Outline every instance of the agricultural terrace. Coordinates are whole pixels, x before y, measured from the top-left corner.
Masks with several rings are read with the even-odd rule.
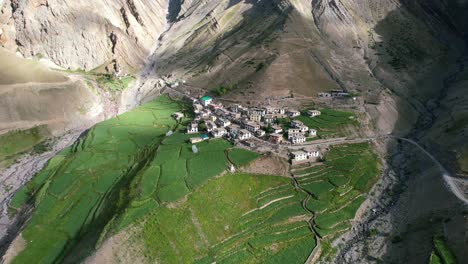
[[[322,257],[327,258],[332,252],[330,242],[349,229],[351,225],[350,222],[355,216],[357,210],[366,198],[366,195],[378,179],[379,171],[379,166],[378,157],[372,152],[370,143],[361,143],[359,144],[352,144],[335,146],[326,154],[324,164],[317,166],[293,169],[293,173],[301,187],[311,194],[306,204],[307,208],[313,212],[315,216],[314,221],[314,230],[318,236],[322,238]]]
[[[125,114],[98,124],[72,146],[51,160],[46,167],[14,196],[9,207],[20,210],[25,204],[32,204],[36,207],[22,234],[27,244],[14,260],[15,263],[53,263],[62,261],[79,262],[81,258],[94,250],[94,246],[101,233],[113,228],[105,226],[117,216],[126,215],[127,207],[134,207],[139,201],[141,206],[137,214],[121,218],[128,221],[153,209],[160,203],[176,200],[204,182],[227,168],[226,150],[231,147],[230,143],[222,140],[201,143],[199,156],[190,152],[183,136],[177,133],[166,139],[165,134],[170,130],[176,130],[180,125],[170,116],[177,111],[183,111],[189,106],[172,100],[166,96],[162,96],[156,100]],[[75,253],[67,255],[68,251]]]
[[[290,179],[263,175],[229,174],[224,176],[212,179],[187,197],[189,198],[175,207],[162,207],[151,214],[139,226],[141,230],[135,235],[144,238],[145,246],[140,255],[146,256],[149,263],[159,262],[164,263],[286,263],[304,263],[315,246],[315,239],[307,221],[312,217],[301,205],[301,201],[305,198],[304,194],[295,190]]]
[[[350,112],[341,111],[329,109],[320,109],[321,115],[313,117],[309,117],[303,112],[300,117],[299,115],[296,119],[303,122],[307,127],[317,130],[317,138],[326,139],[324,138],[345,137],[346,135],[346,129],[350,127],[358,126],[358,122],[354,114]]]

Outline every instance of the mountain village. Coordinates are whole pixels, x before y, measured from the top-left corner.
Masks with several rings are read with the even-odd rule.
[[[196,134],[203,133],[199,136],[190,138],[190,143],[195,144],[211,138],[225,138],[252,148],[256,145],[248,139],[256,138],[266,143],[277,145],[294,145],[299,146],[304,145],[304,148],[300,150],[292,150],[288,153],[292,163],[312,162],[318,160],[321,155],[320,151],[316,149],[307,149],[304,143],[317,137],[317,130],[306,126],[303,122],[293,119],[301,115],[300,111],[283,107],[245,107],[239,104],[235,104],[225,108],[223,104],[215,102],[211,96],[204,96],[199,99],[193,99],[192,105],[195,116],[192,122],[187,125],[186,134]],[[305,113],[312,118],[321,115],[320,111],[312,108]],[[291,122],[285,126],[280,124],[278,120],[288,118]],[[184,117],[183,113],[178,112],[173,114],[174,118],[178,120]]]

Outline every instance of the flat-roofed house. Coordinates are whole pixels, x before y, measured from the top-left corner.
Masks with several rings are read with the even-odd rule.
[[[320,151],[316,150],[306,150],[307,155],[309,159],[313,158],[317,158],[320,157]]]
[[[302,133],[302,130],[298,128],[289,128],[288,130],[288,134],[297,134]]]
[[[281,127],[277,125],[273,125],[272,127],[274,131],[274,133],[275,133],[279,134],[277,133],[282,133],[283,131],[282,127]]]
[[[219,118],[216,122],[216,124],[217,124],[222,127],[226,127],[230,125],[231,123],[231,121],[227,119],[223,118]]]
[[[192,122],[188,125],[187,130],[187,134],[193,134],[198,133],[198,123],[196,122]]]
[[[260,125],[256,124],[258,123],[250,122],[248,122],[244,124],[245,128],[246,129],[250,131],[251,132],[255,132],[260,129]]]
[[[240,131],[239,129],[238,135],[238,139],[243,140],[250,139],[252,137],[252,133],[249,131],[245,129],[241,129]]]
[[[305,142],[306,141],[306,137],[304,135],[300,134],[297,134],[289,138],[290,142],[293,144],[300,144]]]
[[[288,110],[287,114],[289,115],[287,116],[294,118],[292,117],[296,117],[300,116],[300,112],[296,110]]]
[[[291,152],[291,157],[293,161],[303,161],[308,159],[308,154],[304,151],[293,151],[295,152]]]
[[[321,112],[318,110],[308,110],[307,113],[310,117],[313,117],[321,115]]]
[[[266,114],[264,117],[264,122],[267,123],[273,123],[275,119],[274,115],[272,114]]]
[[[263,117],[257,113],[250,113],[249,116],[249,120],[253,122],[257,122],[261,121],[261,117]]]
[[[227,130],[224,128],[215,128],[215,130],[214,128],[212,132],[211,130],[211,134],[216,138],[220,138],[227,134]]]

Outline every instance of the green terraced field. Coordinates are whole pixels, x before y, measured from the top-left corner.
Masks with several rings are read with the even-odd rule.
[[[234,149],[230,151],[228,155],[229,159],[236,167],[240,167],[247,164],[260,156],[260,154],[243,149]]]
[[[147,262],[153,262],[157,260],[164,263],[185,263],[189,262],[202,263],[249,263],[253,262],[260,263],[303,263],[308,257],[315,245],[314,237],[307,222],[311,216],[301,207],[301,202],[304,197],[302,193],[295,191],[289,179],[269,176],[256,176],[241,174],[230,174],[223,177],[212,179],[188,196],[188,199],[174,208],[163,207],[153,212],[144,222],[141,233],[146,245],[143,254],[149,258]]]
[[[317,130],[317,136],[320,138],[324,138],[343,137],[347,135],[343,132],[345,128],[351,126],[357,126],[358,124],[353,113],[329,109],[320,109],[321,115],[312,118],[306,115],[301,115],[295,119],[302,121],[305,125],[309,127]]]
[[[186,111],[188,106],[180,102],[174,101],[165,95],[154,101],[118,117],[102,122],[91,129],[72,146],[66,149],[49,161],[48,165],[26,185],[18,191],[9,205],[14,210],[21,210],[25,204],[34,204],[35,208],[30,219],[22,233],[23,238],[28,242],[25,249],[14,259],[14,263],[30,263],[37,262],[46,263],[61,262],[66,256],[68,261],[74,262],[79,261],[93,250],[98,239],[107,232],[114,232],[128,226],[165,203],[173,202],[193,191],[211,178],[225,171],[228,167],[227,154],[233,145],[225,140],[211,140],[197,144],[200,153],[192,153],[191,146],[187,141],[188,136],[177,132],[169,137],[164,136],[168,130],[177,130],[178,125],[171,115],[177,111]],[[248,156],[241,162],[249,162],[258,156],[250,153],[243,153]],[[71,254],[76,248],[80,248],[80,254]]]
[[[350,222],[354,217],[357,210],[364,201],[367,194],[378,178],[379,172],[379,166],[378,157],[372,151],[371,145],[367,143],[356,144],[340,145],[332,147],[325,157],[325,161],[323,165],[311,167],[301,167],[293,171],[301,187],[305,189],[313,195],[307,202],[307,208],[315,213],[314,225],[314,229],[322,239],[321,242],[323,247],[322,258],[327,258],[332,254],[334,249],[330,245],[331,241],[350,228]]]

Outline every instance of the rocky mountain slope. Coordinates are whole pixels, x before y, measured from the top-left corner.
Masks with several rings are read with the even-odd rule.
[[[65,68],[133,73],[138,77],[135,87],[125,92],[144,101],[145,95],[137,95],[141,86],[148,92],[160,78],[167,82],[186,81],[187,87],[207,91],[223,85],[230,88],[224,98],[253,104],[290,97],[297,98],[313,98],[318,92],[338,88],[348,89],[361,96],[366,102],[365,108],[376,134],[392,133],[414,139],[424,146],[462,179],[457,183],[460,190],[465,190],[463,175],[467,172],[468,149],[466,141],[467,118],[466,99],[467,23],[465,18],[468,10],[466,1],[456,0],[427,1],[391,0],[244,0],[207,1],[203,0],[129,0],[109,1],[3,0],[1,4],[0,45],[11,51],[18,51],[25,57],[41,58]],[[442,220],[426,220],[441,218],[448,210],[455,215],[450,228],[456,233],[465,230],[460,205],[439,179],[437,172],[428,178],[420,168],[415,168],[417,152],[407,148],[408,156],[399,156],[399,161],[389,157],[390,170],[402,172],[394,186],[401,187],[403,194],[397,195],[379,219],[386,223],[387,234],[370,239],[359,233],[352,237],[357,253],[344,250],[342,261],[352,262],[371,253],[374,258],[391,261],[421,263],[430,242],[430,237]],[[424,252],[413,255],[390,242],[392,231],[409,234],[403,248],[413,248],[423,243]],[[15,100],[5,112],[11,113],[7,122],[16,122],[18,114],[11,112],[30,102],[25,93],[15,91]],[[463,254],[463,240],[456,236],[447,236],[459,256]],[[386,250],[365,248],[361,245],[373,243],[379,239]],[[421,203],[435,205],[422,208]],[[422,227],[415,232],[411,226]],[[428,192],[438,193],[433,198]],[[419,194],[412,197],[409,192]],[[413,198],[415,202],[405,203]]]

